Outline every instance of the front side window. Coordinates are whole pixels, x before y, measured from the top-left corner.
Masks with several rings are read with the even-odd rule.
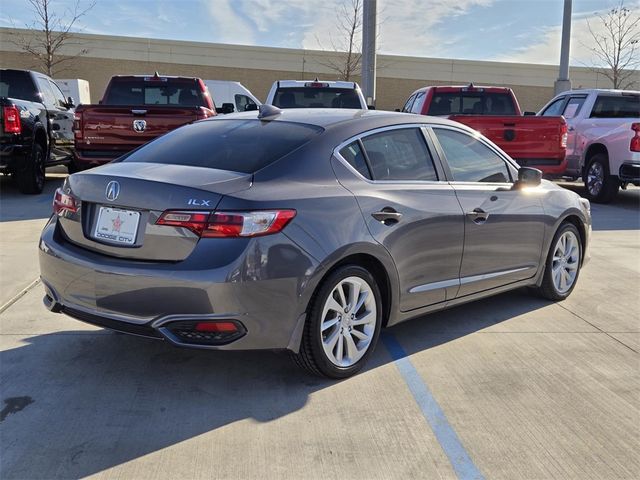
[[[249,105],[256,105],[256,104],[251,98],[246,95],[240,94],[235,94],[234,98],[235,100],[236,107],[236,111],[241,112],[242,112],[246,111],[246,107]]]
[[[46,78],[37,76],[36,81],[38,85],[38,88],[43,98],[43,102],[46,106],[51,107],[56,105],[56,100],[52,91],[49,83]]]
[[[425,92],[420,92],[416,97],[415,101],[410,111],[414,113],[420,114],[422,112],[422,108],[425,100],[426,95]]]
[[[488,147],[470,135],[460,132],[447,129],[434,128],[434,132],[443,150],[454,181],[471,182],[505,183],[511,181],[511,177],[505,161],[501,157]]]
[[[436,181],[438,180],[434,164],[422,133],[418,128],[405,128],[386,131],[370,135],[361,140],[371,167],[374,180]]]
[[[58,86],[58,85],[51,81],[49,81],[51,89],[56,100],[56,104],[60,107],[62,108],[66,108],[66,103],[67,103],[64,95]]]
[[[409,97],[409,98],[402,109],[403,112],[410,112],[414,101],[415,101],[416,94],[413,95]]]
[[[554,101],[542,112],[542,116],[558,116],[562,114],[564,104],[566,97],[561,97]]]

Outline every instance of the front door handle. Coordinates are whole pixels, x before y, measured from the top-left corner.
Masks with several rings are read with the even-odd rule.
[[[489,213],[480,208],[475,208],[472,212],[468,212],[466,215],[475,223],[478,224],[482,224],[488,219],[489,215]]]
[[[371,216],[376,220],[386,225],[391,225],[399,222],[403,215],[390,207],[385,207],[380,211],[371,213]]]

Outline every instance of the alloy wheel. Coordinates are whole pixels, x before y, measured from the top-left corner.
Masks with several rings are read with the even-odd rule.
[[[600,193],[603,187],[605,174],[604,169],[601,163],[596,161],[591,164],[587,173],[587,185],[586,185],[590,195],[597,197]]]
[[[328,359],[335,365],[341,367],[350,367],[363,357],[371,345],[376,329],[377,309],[373,289],[365,280],[359,277],[351,276],[340,281],[333,289],[324,303],[320,325],[323,349]]]
[[[564,294],[571,289],[576,279],[578,271],[580,259],[580,254],[579,241],[574,232],[570,231],[565,231],[559,238],[554,249],[552,261],[552,278],[555,288],[560,294]]]

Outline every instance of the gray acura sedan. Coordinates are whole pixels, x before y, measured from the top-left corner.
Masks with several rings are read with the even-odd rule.
[[[381,329],[424,314],[527,285],[549,300],[563,300],[572,292],[587,256],[591,225],[589,203],[573,193],[541,179],[539,170],[518,167],[506,154],[475,131],[449,120],[400,113],[353,110],[285,110],[265,105],[259,111],[205,120],[177,129],[104,166],[70,176],[54,196],[54,214],[42,232],[39,251],[42,281],[47,292],[43,303],[50,309],[98,326],[196,348],[222,349],[283,349],[291,351],[298,364],[317,374],[335,378],[347,377],[361,369],[373,351]]]

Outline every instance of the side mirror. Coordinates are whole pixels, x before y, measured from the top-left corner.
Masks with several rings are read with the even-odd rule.
[[[235,108],[233,104],[231,103],[223,103],[220,107],[216,108],[217,112],[223,114],[229,114],[234,112]]]
[[[66,104],[67,108],[73,108],[75,107],[75,103],[73,98],[70,95],[67,99],[67,103]]]
[[[541,184],[542,178],[542,171],[534,168],[528,167],[520,167],[518,171],[518,180],[513,184],[513,189],[517,189],[527,187],[535,187]]]
[[[368,105],[368,110],[374,110],[377,108],[373,105]]]
[[[399,108],[397,108],[393,111],[397,112],[401,112],[401,109]]]
[[[536,112],[528,111],[526,111],[522,114],[525,116],[535,116],[536,114]]]
[[[253,103],[248,103],[250,104],[246,104],[244,108],[244,111],[257,111],[258,109],[258,105]]]

